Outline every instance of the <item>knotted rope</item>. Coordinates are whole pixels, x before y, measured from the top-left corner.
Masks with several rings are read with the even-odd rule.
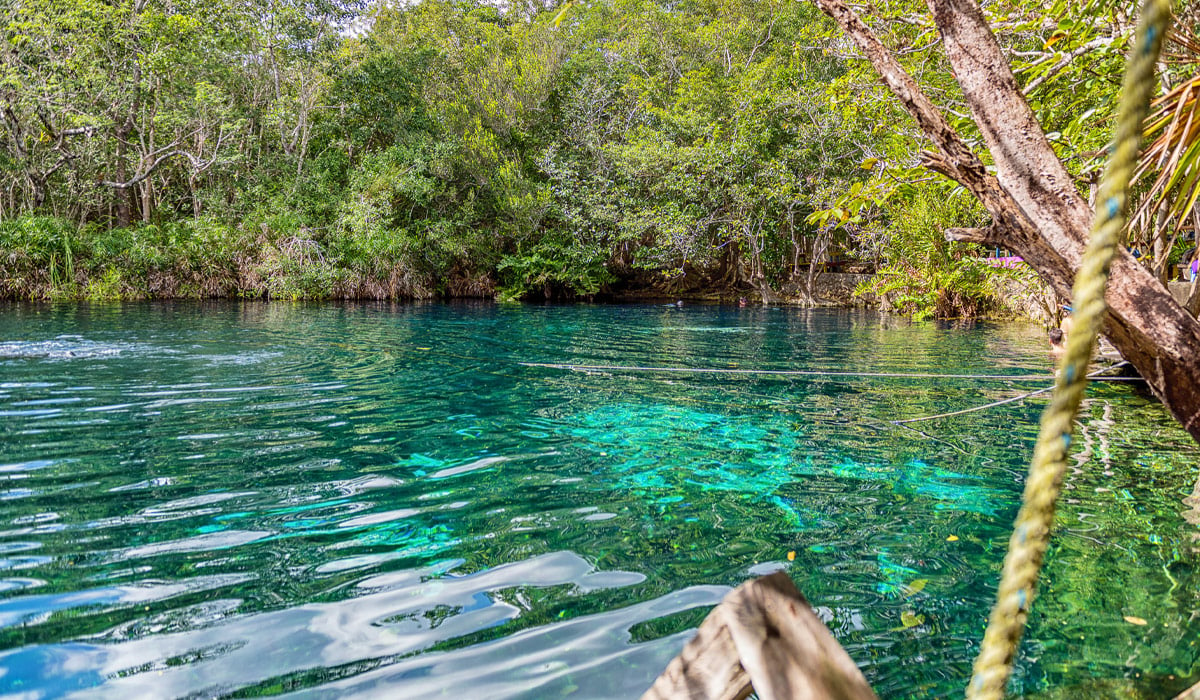
[[[967,691],[968,698],[989,700],[1003,697],[1034,594],[1034,587],[1047,547],[1071,441],[1074,420],[1087,383],[1086,371],[1106,310],[1104,293],[1109,271],[1126,221],[1127,194],[1142,138],[1142,123],[1148,111],[1151,94],[1156,85],[1155,66],[1171,15],[1171,0],[1146,0],[1125,71],[1116,133],[1110,159],[1099,188],[1091,233],[1073,288],[1075,322],[1057,378],[1051,402],[1043,414],[1038,441],[1005,561],[997,597]]]

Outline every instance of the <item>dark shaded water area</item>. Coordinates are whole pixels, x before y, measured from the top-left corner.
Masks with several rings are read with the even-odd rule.
[[[528,362],[926,374],[1049,375],[1044,332],[1023,324],[948,327],[854,312],[725,307],[304,304],[231,302],[0,307],[0,693],[27,697],[244,697],[281,693],[310,697],[616,698],[640,695],[728,588],[760,573],[786,568],[884,698],[960,695],[985,624],[1044,397],[901,428],[889,421],[967,408],[1044,386],[1012,380],[584,372],[521,365]],[[1083,409],[1055,537],[1013,686],[1019,693],[1093,697],[1165,694],[1200,679],[1197,448],[1160,407],[1131,384],[1094,384]]]

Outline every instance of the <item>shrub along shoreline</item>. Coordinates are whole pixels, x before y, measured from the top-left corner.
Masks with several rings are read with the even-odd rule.
[[[455,265],[446,273],[417,267],[412,259],[364,256],[333,236],[274,235],[267,225],[255,232],[204,218],[120,229],[85,226],[50,217],[26,217],[0,223],[0,300],[51,301],[119,301],[203,299],[346,300],[514,299],[518,296],[497,285],[498,269]],[[952,286],[940,292],[923,290],[915,301],[904,272],[885,268],[874,274],[820,273],[777,288],[728,283],[718,270],[691,269],[669,276],[661,270],[619,268],[619,261],[612,265],[624,274],[612,274],[591,294],[582,294],[549,285],[526,298],[562,301],[636,302],[683,299],[705,303],[735,303],[742,297],[752,304],[766,303],[812,307],[868,307],[927,318],[919,309],[942,309],[942,317],[1025,317],[1044,322],[1052,315],[1053,299],[1049,291],[1025,270],[991,277],[974,287],[988,302],[975,307],[983,313],[953,316],[952,310],[964,307],[960,289]]]
[[[611,1],[557,6],[430,0],[375,7],[360,34],[343,31],[364,9],[357,3],[154,3],[27,0],[8,18],[6,103],[0,138],[0,299],[150,299],[228,297],[283,299],[573,299],[746,297],[775,303],[824,304],[812,266],[858,264],[881,273],[862,290],[915,317],[974,318],[1001,308],[996,271],[978,263],[982,247],[944,241],[943,229],[986,225],[984,210],[956,187],[916,167],[923,141],[867,64],[844,52],[844,35],[815,5],[770,0],[734,3]],[[1070,71],[1038,92],[1045,105],[1059,105],[1065,88],[1071,109],[1040,109],[1039,117],[1067,152],[1092,152],[1108,137],[1092,126],[1112,103],[1104,82],[1081,96]],[[950,81],[948,72],[929,61],[928,31],[900,23],[889,40],[914,45],[903,61]],[[1028,49],[1025,30],[1002,37],[1008,46]],[[1047,10],[1030,5],[1027,19],[1041,28]]]
[[[423,273],[402,261],[367,255],[296,234],[274,235],[265,227],[256,233],[203,218],[111,230],[96,226],[75,227],[68,222],[50,217],[28,217],[0,224],[0,258],[5,273],[0,281],[0,298],[36,300],[117,300],[227,298],[310,299],[425,299],[437,297],[494,297],[495,283],[485,275],[460,270],[441,280],[431,272]]]

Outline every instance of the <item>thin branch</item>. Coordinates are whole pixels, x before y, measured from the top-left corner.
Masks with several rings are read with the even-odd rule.
[[[125,182],[120,182],[104,180],[98,181],[98,184],[116,189],[127,189],[139,183],[147,178],[164,162],[172,158],[181,156],[186,157],[190,160],[194,160],[194,156],[182,150],[175,150],[161,156],[157,159],[144,171]]]
[[[944,231],[944,237],[946,241],[955,242],[975,243],[990,246],[1004,245],[1006,241],[1002,233],[993,226],[989,226],[981,228],[949,228]]]
[[[965,171],[971,170],[979,177],[986,176],[983,164],[921,89],[914,79],[879,40],[865,23],[841,0],[814,0],[820,9],[836,21],[880,75],[882,80],[916,121],[922,132],[930,138],[944,155],[941,160],[946,166],[939,171],[962,183]]]
[[[186,158],[196,173],[202,173],[216,163],[221,145],[225,137],[225,133],[223,129],[219,132],[217,142],[214,148],[212,157],[206,161],[190,152],[176,148],[180,141],[193,136],[202,129],[198,128],[183,138],[153,152],[150,156],[161,154],[142,172],[125,182],[120,182],[105,180],[100,180],[97,184],[117,189],[127,189],[139,183],[149,177],[163,163],[172,158],[181,157]],[[174,149],[166,153],[167,149]]]
[[[226,135],[223,128],[219,131],[217,142],[214,147],[212,157],[206,162],[203,161],[189,153],[185,153],[197,174],[207,170],[216,163],[220,150],[221,145]]]
[[[90,136],[94,134],[98,127],[94,125],[90,125],[88,126],[74,127],[61,130],[59,133],[60,137],[80,135],[86,135]]]
[[[1022,92],[1026,97],[1040,86],[1057,75],[1077,58],[1093,50],[1113,43],[1114,37],[1100,37],[1078,47],[1062,57],[1059,61],[1046,72],[1036,78],[1026,85]]]
[[[57,163],[52,167],[41,175],[42,180],[48,179],[62,167],[75,158],[72,155],[64,152],[60,157]]]
[[[24,136],[21,121],[14,111],[11,106],[6,104],[3,111],[8,123],[9,130],[12,136],[11,140],[14,151],[19,158],[25,159],[29,155],[22,143]]]
[[[744,67],[748,68],[751,64],[758,50],[768,44],[771,40],[774,26],[777,20],[773,17],[767,28],[766,35],[764,39],[752,49]]]

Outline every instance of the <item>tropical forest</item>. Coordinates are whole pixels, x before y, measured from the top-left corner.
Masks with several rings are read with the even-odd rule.
[[[996,698],[1200,698],[1200,252],[1200,11],[1184,0],[566,0],[4,0],[0,5],[0,698],[464,697],[469,698]]]
[[[568,300],[627,293],[811,300],[815,275],[828,269],[880,273],[864,291],[887,294],[901,310],[926,316],[971,317],[1002,305],[1005,271],[981,261],[1004,251],[944,241],[944,228],[979,225],[986,214],[961,187],[920,167],[926,140],[840,30],[813,4],[804,2],[570,3],[559,5],[428,2],[372,5],[336,2],[97,2],[90,0],[21,0],[4,17],[0,253],[6,261],[2,295],[25,299],[302,298],[405,299],[443,297]],[[1081,192],[1095,184],[1110,131],[1133,14],[1125,2],[1065,2],[989,6],[990,19],[1030,105]],[[913,2],[877,7],[875,30],[969,140],[978,138],[931,19]],[[1129,241],[1164,278],[1190,246],[1192,181],[1154,183],[1156,175],[1184,170],[1171,142],[1143,173],[1144,191],[1179,196],[1164,207],[1154,198]],[[1165,61],[1165,80],[1185,88],[1175,101],[1190,110],[1195,55],[1186,41]],[[1163,114],[1185,120],[1172,104]]]

